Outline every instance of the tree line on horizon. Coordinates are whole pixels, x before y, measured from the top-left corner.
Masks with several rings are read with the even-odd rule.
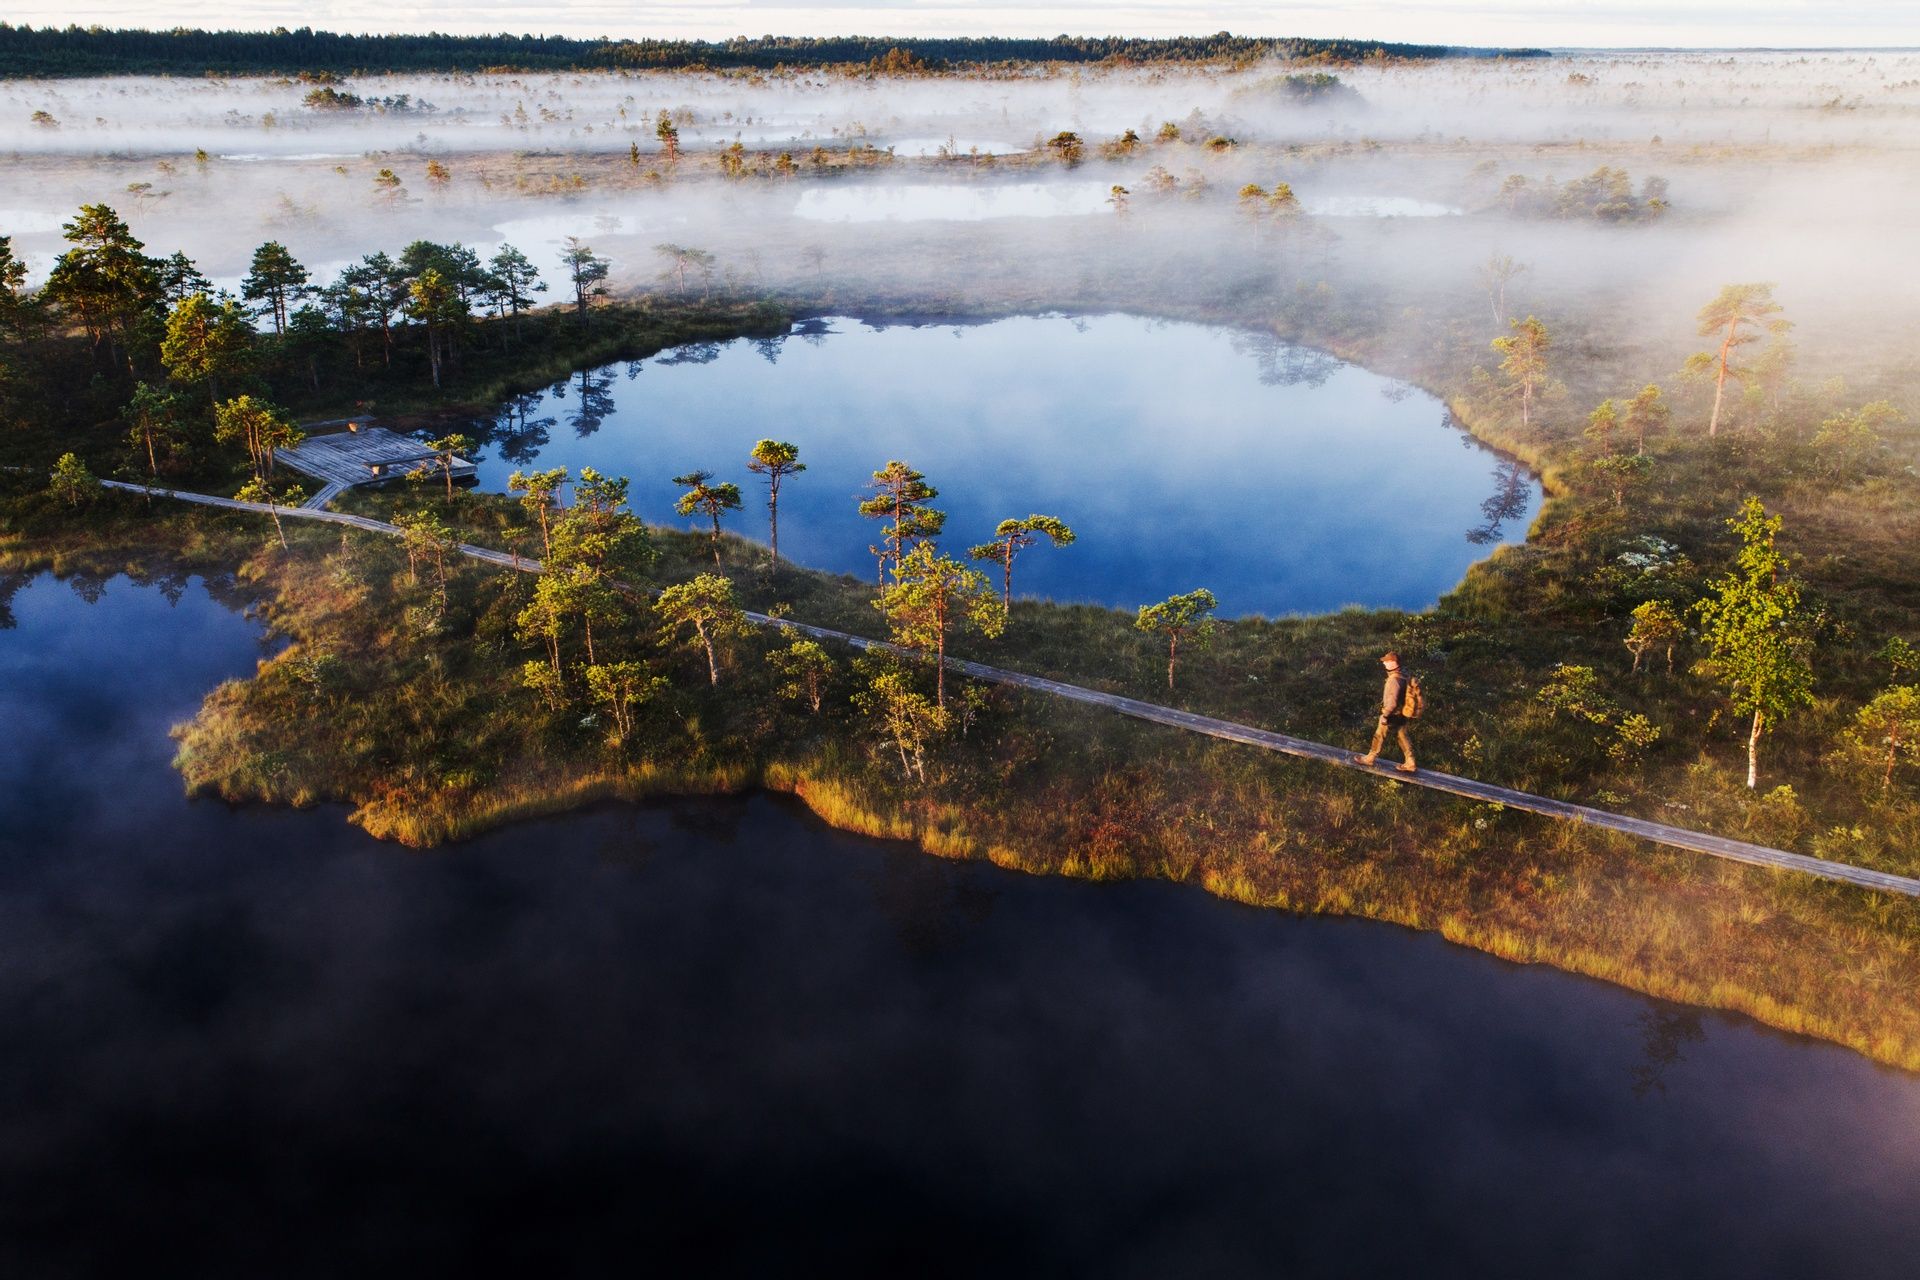
[[[520,71],[867,66],[875,70],[935,71],[955,65],[1016,62],[1196,62],[1264,57],[1341,62],[1388,58],[1422,60],[1475,56],[1548,57],[1541,49],[1485,49],[1361,40],[1237,36],[1230,33],[1165,38],[1105,37],[738,37],[723,41],[585,38],[528,35],[348,34],[302,28],[247,31],[182,28],[159,30],[0,24],[0,77],[160,74],[436,71]]]

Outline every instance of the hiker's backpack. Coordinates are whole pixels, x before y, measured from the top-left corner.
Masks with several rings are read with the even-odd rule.
[[[1420,718],[1424,710],[1424,694],[1419,677],[1409,677],[1406,683],[1399,714],[1406,719],[1413,720]]]

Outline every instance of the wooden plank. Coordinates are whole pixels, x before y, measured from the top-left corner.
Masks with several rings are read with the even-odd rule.
[[[301,505],[305,508],[315,510],[325,509],[330,501],[348,486],[338,480],[329,480],[306,501]]]

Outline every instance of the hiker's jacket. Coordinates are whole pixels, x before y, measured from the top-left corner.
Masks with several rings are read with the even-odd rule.
[[[1403,670],[1397,669],[1388,672],[1385,679],[1382,696],[1381,713],[1383,718],[1400,718],[1407,687],[1408,679]]]

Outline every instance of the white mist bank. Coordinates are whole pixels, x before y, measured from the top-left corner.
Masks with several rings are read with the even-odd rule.
[[[1335,69],[1360,98],[1291,103],[1273,86],[1289,67],[1037,70],[998,78],[864,79],[825,75],[596,74],[357,77],[339,89],[394,105],[343,114],[300,105],[311,85],[276,79],[0,81],[0,147],[14,152],[0,223],[38,282],[64,247],[59,228],[83,202],[112,204],[156,254],[186,251],[216,283],[234,289],[261,241],[280,240],[323,282],[349,261],[419,239],[468,243],[486,256],[510,242],[530,255],[560,296],[562,242],[576,235],[613,259],[617,289],[654,288],[666,267],[655,246],[680,243],[716,254],[715,284],[945,296],[1001,272],[1062,288],[1162,265],[1180,281],[1332,283],[1411,302],[1424,294],[1472,295],[1478,265],[1497,252],[1528,264],[1512,291],[1521,314],[1605,299],[1643,317],[1647,333],[1673,337],[1724,282],[1769,279],[1810,345],[1862,323],[1881,335],[1920,327],[1920,236],[1920,55],[1906,54],[1599,54],[1523,62],[1467,61]],[[1673,211],[1653,222],[1533,219],[1506,210],[1500,191],[1508,175],[1565,182],[1607,165],[1667,181]],[[723,180],[703,154],[667,172],[652,129],[659,110],[675,115],[685,147],[706,151],[734,139],[792,149],[796,176]],[[1262,220],[1237,191],[1289,184],[1306,215],[1291,231]],[[842,172],[812,163],[813,148],[892,147],[899,161]],[[1044,140],[1067,129],[1087,144],[1076,169],[1049,158]],[[1142,141],[1121,153],[1102,148],[1128,128]],[[1177,123],[1180,142],[1157,142],[1164,121]],[[1041,147],[1040,157],[979,159]],[[1124,218],[1110,194],[1128,189]]]
[[[1360,99],[1295,100],[1274,87],[1278,76],[1320,70],[1275,62],[1234,70],[1193,67],[1045,70],[988,77],[860,78],[815,71],[752,75],[670,72],[360,76],[338,87],[373,104],[350,112],[304,105],[313,85],[281,77],[131,77],[0,81],[0,151],[35,154],[222,152],[252,158],[545,148],[653,151],[656,114],[672,112],[689,143],[805,147],[866,142],[908,154],[933,154],[951,138],[958,153],[1015,151],[1065,128],[1099,140],[1133,129],[1146,138],[1166,119],[1250,140],[1298,143],[1332,136],[1397,141],[1459,137],[1506,142],[1642,142],[1658,134],[1669,145],[1781,142],[1912,146],[1920,135],[1920,54],[1909,52],[1584,53],[1510,62],[1476,59],[1334,68]]]

